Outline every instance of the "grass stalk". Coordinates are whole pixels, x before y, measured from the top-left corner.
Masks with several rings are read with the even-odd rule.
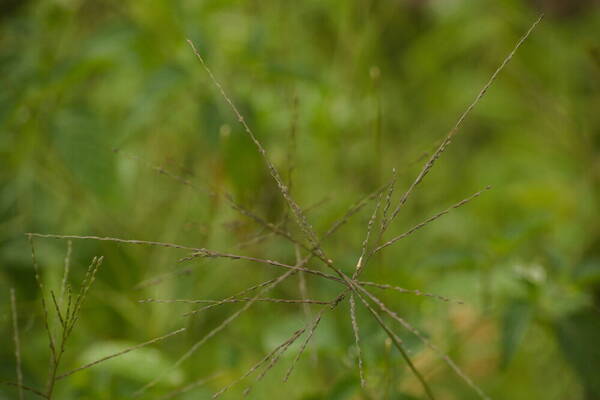
[[[16,371],[18,392],[19,400],[23,400],[24,396],[23,391],[23,377],[21,363],[21,355],[19,331],[18,320],[18,316],[16,304],[16,298],[15,289],[11,287],[10,292],[10,301],[12,318],[13,326],[13,339],[15,351]]]

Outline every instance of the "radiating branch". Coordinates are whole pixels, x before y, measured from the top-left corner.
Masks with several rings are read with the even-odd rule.
[[[56,379],[59,380],[63,379],[75,373],[92,367],[103,362],[122,355],[126,354],[130,352],[138,349],[155,343],[163,340],[180,333],[186,330],[186,328],[182,328],[175,331],[169,333],[165,335],[155,338],[143,343],[133,346],[127,348],[123,350],[113,354],[103,357],[99,359],[67,372],[57,377]]]
[[[449,145],[454,137],[458,132],[463,123],[472,111],[481,100],[501,72],[511,60],[516,52],[527,39],[543,18],[543,13],[539,17],[519,40],[482,88],[471,103],[460,116],[455,124],[441,143],[435,152],[431,156],[423,166],[421,170],[415,179],[400,199],[390,218],[382,228],[380,238],[398,214],[400,210],[414,190],[418,186],[433,167],[436,162]]]
[[[453,205],[423,221],[401,235],[397,236],[383,244],[374,249],[371,254],[375,254],[387,247],[404,238],[411,235],[420,229],[432,222],[447,214],[454,209],[458,208],[468,203],[474,199],[480,196],[482,193],[491,189],[491,186],[486,186],[485,188],[477,192]]]
[[[393,319],[402,325],[406,329],[412,333],[424,344],[431,349],[448,364],[453,371],[484,400],[491,400],[472,380],[452,359],[424,336],[420,331],[398,315],[398,314],[388,308],[383,302],[361,286],[357,286],[360,292],[364,294],[380,308],[384,312]]]

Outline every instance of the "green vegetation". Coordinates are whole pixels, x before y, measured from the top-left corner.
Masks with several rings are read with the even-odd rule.
[[[481,399],[480,390],[492,399],[600,399],[600,118],[600,10],[595,1],[260,1],[30,1],[6,2],[0,26],[0,283],[0,382],[21,382],[52,399],[95,399],[146,398],[208,399],[224,387],[222,398],[241,398],[246,388],[253,399]],[[399,201],[467,107],[540,13],[533,4],[543,4],[546,18],[527,39],[462,125],[435,165],[391,220]],[[262,146],[290,191],[286,200],[252,140],[186,41],[191,40]],[[375,248],[482,189],[484,193],[369,257]],[[0,399],[37,398],[34,392],[0,384]],[[422,334],[421,339],[384,311],[370,292]],[[325,234],[355,203],[366,198],[360,209],[332,234]],[[110,236],[124,241],[46,237],[42,234]],[[220,304],[213,303],[268,280],[273,282]],[[312,269],[298,274],[254,259]],[[431,343],[457,363],[458,374],[426,343]],[[184,248],[134,243],[130,240],[176,243]],[[366,285],[366,281],[402,287],[405,292]],[[32,262],[28,231],[35,250],[39,283]],[[208,300],[201,304],[152,300]],[[48,347],[47,319],[55,348]],[[358,258],[369,262],[357,273]]]

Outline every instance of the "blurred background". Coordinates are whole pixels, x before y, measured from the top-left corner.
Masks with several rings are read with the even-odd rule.
[[[600,89],[600,11],[597,0],[513,0],[223,1],[2,0],[0,20],[0,332],[0,380],[16,381],[9,289],[16,288],[25,385],[43,388],[50,358],[26,232],[105,236],[170,242],[295,263],[295,248],[231,209],[221,195],[227,192],[262,218],[277,224],[287,214],[284,202],[255,149],[184,39],[191,38],[284,175],[293,166],[292,192],[318,233],[323,234],[352,204],[391,179],[393,167],[398,171],[397,192],[403,192],[462,112],[542,10],[547,16],[502,73],[434,168],[406,204],[386,235],[388,239],[490,184],[494,189],[391,247],[367,266],[365,279],[462,299],[464,306],[401,293],[373,291],[452,357],[492,399],[600,399]],[[184,326],[186,333],[81,372],[57,384],[56,399],[124,399],[172,365],[189,347],[242,306],[225,305],[186,319],[181,315],[194,307],[184,304],[138,304],[140,298],[219,299],[278,275],[278,270],[248,262],[214,259],[177,263],[185,251],[74,239],[70,282],[76,290],[93,255],[106,257],[64,357],[64,371]],[[424,399],[423,390],[364,307],[357,306],[368,388],[361,390],[347,301],[326,315],[287,385],[280,382],[298,349],[295,345],[249,395],[255,399]],[[308,320],[299,305],[256,304],[142,397],[157,398],[202,378],[219,375],[176,398],[207,399],[222,386],[234,380]],[[439,399],[477,399],[477,395],[436,356],[408,332],[390,321]],[[357,261],[373,202],[322,244],[327,254],[349,274]],[[43,281],[49,289],[59,290],[67,248],[66,240],[35,239]],[[308,297],[328,301],[340,290],[336,284],[306,276]],[[268,294],[274,298],[300,298],[299,282],[295,277]],[[17,398],[14,388],[0,386],[0,399]],[[240,398],[245,383],[228,392],[223,398]],[[163,169],[192,183],[188,185],[159,172]],[[286,227],[299,238],[301,231],[290,221]],[[310,306],[309,314],[316,315],[320,306]]]

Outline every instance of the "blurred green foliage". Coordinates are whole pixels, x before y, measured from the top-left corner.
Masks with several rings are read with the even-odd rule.
[[[600,399],[600,216],[600,11],[595,1],[393,1],[153,1],[25,0],[3,2],[0,32],[0,280],[0,379],[16,380],[8,288],[16,287],[25,384],[43,388],[48,365],[48,350],[25,232],[94,235],[172,242],[294,262],[294,247],[277,238],[238,248],[262,230],[201,188],[231,192],[238,201],[275,224],[286,209],[258,154],[184,41],[192,38],[280,169],[287,170],[291,131],[297,114],[297,142],[292,193],[303,207],[327,200],[308,214],[317,232],[324,232],[349,205],[390,179],[392,168],[398,168],[398,191],[405,190],[433,149],[543,7],[549,15],[512,60],[392,226],[389,238],[489,184],[495,189],[388,249],[368,267],[367,279],[464,299],[465,305],[440,303],[424,297],[379,292],[381,297],[451,355],[493,399]],[[211,259],[190,263],[191,272],[139,290],[137,283],[179,268],[180,251],[101,242],[73,241],[72,278],[75,287],[94,254],[106,257],[63,363],[68,370],[109,353],[187,325],[187,333],[76,374],[57,386],[57,399],[124,399],[166,368],[204,334],[237,309],[237,304],[214,309],[189,320],[180,317],[190,306],[136,303],[141,297],[219,299],[274,276],[273,270],[245,262]],[[347,303],[335,313],[327,314],[289,383],[281,385],[281,377],[295,355],[295,347],[252,392],[252,398],[329,399],[423,399],[421,388],[370,316],[360,306],[358,310],[369,389],[360,389]],[[148,395],[148,399],[220,371],[220,376],[178,398],[203,399],[237,377],[305,322],[301,306],[257,304],[223,333],[213,338]],[[471,399],[477,396],[440,360],[400,327],[395,326],[439,399]],[[347,272],[356,264],[372,204],[323,245]],[[67,242],[41,238],[35,241],[46,287],[59,288]],[[309,297],[329,300],[337,286],[308,277]],[[273,297],[299,298],[295,279],[272,291]],[[156,165],[193,182],[198,191],[156,172]],[[17,398],[15,389],[0,386],[0,399]],[[245,385],[225,395],[236,399]]]

